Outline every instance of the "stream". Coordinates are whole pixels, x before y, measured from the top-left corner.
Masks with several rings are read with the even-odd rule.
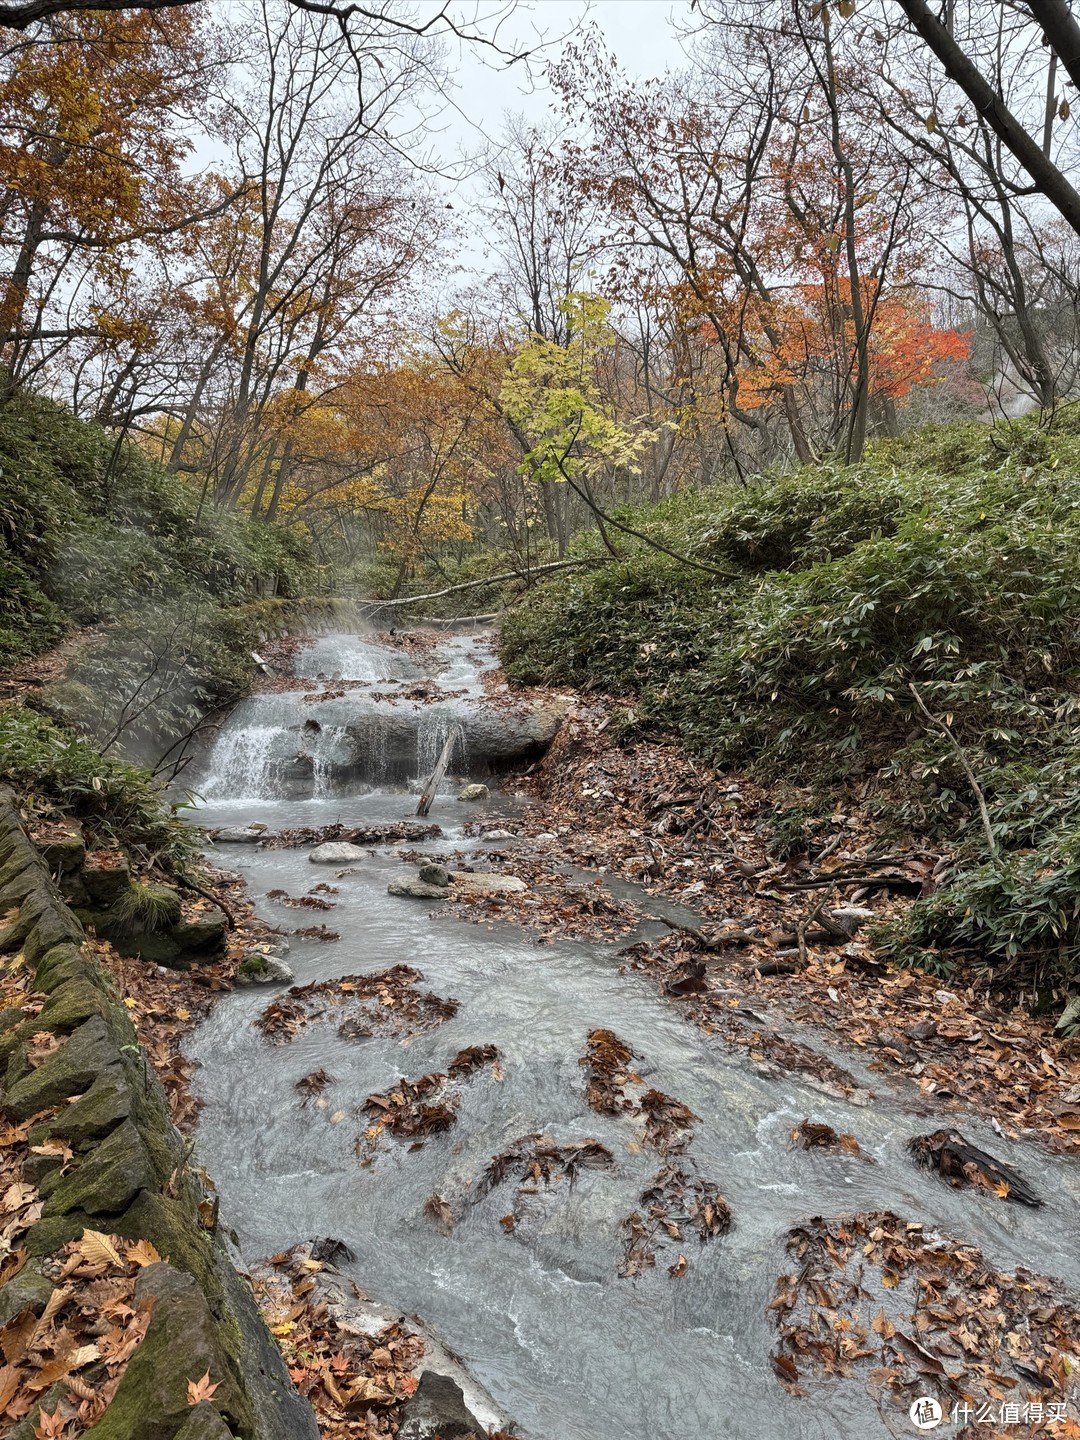
[[[1049,1203],[1040,1211],[948,1185],[911,1164],[905,1142],[937,1124],[912,1090],[910,1104],[844,1055],[839,1058],[878,1097],[866,1108],[829,1097],[792,1075],[781,1082],[755,1074],[745,1058],[690,1025],[646,976],[621,972],[615,945],[562,940],[540,946],[515,927],[430,918],[430,902],[389,896],[387,883],[416,872],[388,845],[342,876],[308,862],[308,850],[232,845],[214,854],[215,862],[243,873],[261,915],[286,930],[322,919],[342,937],[332,944],[293,938],[289,958],[298,984],[405,963],[423,972],[422,988],[461,1002],[454,1017],[405,1043],[388,1035],[342,1040],[333,1026],[309,1025],[287,1044],[272,1044],[252,1022],[283,987],[240,988],[221,1001],[188,1044],[203,1108],[197,1134],[199,1160],[217,1182],[223,1215],[249,1261],[317,1235],[339,1237],[356,1255],[345,1270],[378,1301],[422,1317],[528,1436],[546,1440],[765,1440],[782,1436],[858,1440],[892,1434],[863,1382],[824,1382],[800,1399],[782,1389],[768,1363],[776,1335],[767,1311],[778,1275],[792,1267],[783,1245],[789,1227],[810,1216],[884,1207],[980,1246],[999,1270],[1023,1264],[1080,1288],[1077,1168],[1029,1143],[1008,1144],[976,1116],[955,1118],[970,1138],[1019,1168]],[[461,827],[475,817],[512,830],[523,801],[496,790],[480,810],[455,799],[462,777],[485,779],[483,671],[494,663],[484,635],[448,635],[427,651],[391,650],[357,636],[319,636],[294,657],[297,675],[320,676],[318,687],[258,694],[236,707],[206,756],[197,821],[208,826],[261,822],[272,829],[412,819],[418,780],[427,775],[452,725],[463,722],[466,743],[430,813],[445,835],[421,846],[425,853],[482,848]],[[644,1080],[684,1102],[701,1118],[687,1154],[697,1172],[716,1182],[735,1215],[732,1232],[703,1246],[693,1237],[663,1250],[653,1271],[620,1279],[621,1224],[663,1161],[640,1146],[635,1123],[588,1108],[579,1058],[594,1027],[611,1028],[635,1050]],[[423,1211],[429,1195],[462,1195],[495,1154],[529,1132],[603,1142],[617,1158],[614,1170],[582,1170],[575,1185],[528,1197],[523,1224],[501,1226],[514,1186],[500,1186],[467,1208],[447,1235]],[[484,1071],[465,1085],[457,1124],[417,1148],[386,1134],[365,1169],[354,1152],[364,1099],[406,1077],[442,1070],[464,1046],[497,1045],[503,1078]],[[876,1166],[850,1156],[789,1149],[790,1128],[807,1117],[855,1135]],[[278,887],[297,897],[321,881],[337,887],[332,911],[314,917],[261,898]],[[323,1109],[303,1104],[295,1082],[319,1068],[334,1077]],[[418,698],[417,686],[433,679],[454,698]],[[681,1279],[667,1273],[680,1249],[690,1264]]]

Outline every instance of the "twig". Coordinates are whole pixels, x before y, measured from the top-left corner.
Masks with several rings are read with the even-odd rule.
[[[955,750],[959,762],[975,796],[988,846],[991,854],[995,859],[999,857],[999,848],[995,839],[985,798],[966,753],[948,724],[943,720],[933,715],[927,706],[915,682],[911,681],[908,687],[922,713],[931,724],[945,735]]]
[[[201,887],[185,877],[177,876],[177,883],[182,887],[209,901],[219,908],[226,917],[227,924],[229,929],[236,929],[235,917],[229,908],[220,897]]]

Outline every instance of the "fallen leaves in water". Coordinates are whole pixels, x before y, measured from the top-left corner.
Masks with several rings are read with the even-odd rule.
[[[632,1050],[612,1030],[596,1029],[588,1034],[586,1053],[579,1061],[587,1073],[586,1100],[593,1109],[603,1114],[640,1116],[645,1120],[643,1143],[662,1154],[676,1153],[686,1148],[692,1137],[692,1127],[699,1119],[685,1104],[655,1088],[646,1089],[640,1076],[633,1067],[636,1058]],[[627,1093],[631,1086],[638,1093]]]
[[[360,827],[337,823],[322,827],[294,827],[280,831],[267,831],[258,843],[269,849],[313,848],[327,842],[345,842],[360,846],[377,846],[400,842],[417,843],[442,835],[442,828],[436,824],[423,824],[407,821],[389,821]]]
[[[319,1246],[304,1244],[279,1253],[254,1267],[252,1281],[263,1316],[283,1355],[293,1384],[315,1411],[322,1440],[376,1440],[396,1434],[402,1406],[418,1389],[417,1373],[425,1351],[423,1339],[398,1322],[370,1328],[360,1310],[365,1298],[352,1281],[339,1273],[331,1261],[318,1258]],[[351,1258],[343,1245],[335,1251]]]
[[[871,1164],[876,1164],[875,1159],[865,1153],[854,1136],[848,1133],[839,1133],[829,1125],[805,1120],[790,1131],[790,1142],[794,1147],[807,1150],[814,1149],[836,1152],[859,1157]]]
[[[417,985],[425,977],[408,965],[397,965],[369,975],[349,975],[292,987],[272,1002],[252,1021],[273,1043],[286,1043],[310,1023],[338,1021],[337,1034],[346,1039],[361,1039],[378,1033],[403,1037],[432,1030],[456,1013],[459,1002],[418,990]]]
[[[730,1231],[733,1221],[729,1205],[714,1183],[691,1173],[679,1165],[669,1165],[655,1175],[640,1197],[641,1212],[635,1212],[624,1221],[624,1251],[619,1273],[624,1278],[636,1276],[657,1265],[657,1251],[672,1241],[680,1244],[693,1235],[703,1244]],[[668,1272],[675,1278],[681,1277],[688,1267],[686,1256],[681,1253]]]
[[[314,939],[325,942],[332,942],[340,939],[340,932],[329,929],[326,924],[294,929],[292,933],[299,938]]]
[[[592,1138],[558,1143],[551,1135],[532,1133],[519,1138],[493,1157],[476,1181],[469,1185],[456,1205],[438,1193],[431,1195],[425,1204],[425,1214],[446,1233],[454,1224],[462,1209],[473,1206],[495,1189],[508,1181],[516,1181],[517,1189],[514,1212],[499,1222],[510,1232],[522,1215],[520,1204],[544,1191],[572,1188],[581,1170],[614,1168],[614,1156],[604,1145]]]
[[[975,1146],[957,1131],[943,1129],[928,1135],[913,1138],[909,1143],[909,1150],[916,1162],[925,1168],[934,1169],[953,1187],[973,1186],[1010,1200],[1035,1208],[1041,1207],[1043,1203],[1026,1182],[1014,1169]]]
[[[403,1076],[387,1094],[370,1093],[362,1108],[372,1120],[356,1143],[356,1152],[365,1166],[371,1164],[380,1135],[384,1133],[414,1140],[451,1128],[455,1124],[462,1095],[460,1084],[490,1065],[493,1080],[501,1080],[502,1076],[498,1049],[494,1045],[472,1046],[458,1053],[450,1063],[446,1073],[436,1072],[423,1075],[412,1081]]]
[[[782,1385],[799,1395],[803,1376],[852,1376],[861,1371],[874,1392],[903,1411],[917,1394],[937,1395],[946,1411],[957,1401],[975,1407],[1009,1398],[1075,1404],[1080,1376],[1080,1312],[1052,1281],[1020,1268],[1014,1273],[998,1273],[978,1249],[884,1210],[812,1220],[791,1230],[786,1247],[796,1270],[779,1277],[771,1308],[780,1336],[771,1363]]]
[[[305,1098],[305,1104],[308,1099],[318,1096],[335,1081],[324,1069],[319,1069],[308,1074],[295,1082],[295,1087]]]
[[[325,900],[314,894],[309,894],[298,897],[291,896],[283,889],[277,888],[266,892],[266,898],[278,901],[282,904],[294,908],[307,908],[322,911],[328,911],[334,908],[333,902]]]

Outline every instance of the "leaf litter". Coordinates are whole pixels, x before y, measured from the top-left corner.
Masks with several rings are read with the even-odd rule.
[[[400,964],[369,975],[349,975],[292,987],[272,1002],[252,1021],[271,1042],[279,1044],[290,1042],[304,1027],[317,1022],[337,1023],[337,1034],[344,1039],[360,1039],[379,1034],[402,1038],[432,1030],[455,1014],[460,1002],[417,989],[424,975],[410,966]]]

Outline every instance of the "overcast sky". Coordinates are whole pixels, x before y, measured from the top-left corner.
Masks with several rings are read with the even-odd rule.
[[[542,56],[557,57],[559,38],[570,34],[580,24],[595,23],[624,68],[632,75],[643,77],[662,74],[668,67],[677,67],[684,57],[670,19],[688,16],[689,0],[518,0],[503,33],[527,44],[535,34],[543,35],[549,43]],[[521,67],[497,68],[482,58],[482,52],[464,50],[458,68],[459,88],[454,98],[462,114],[452,127],[473,145],[479,136],[495,138],[507,113],[523,113],[530,119],[542,120],[552,109],[551,96],[542,79],[543,59],[533,66],[532,76]]]

